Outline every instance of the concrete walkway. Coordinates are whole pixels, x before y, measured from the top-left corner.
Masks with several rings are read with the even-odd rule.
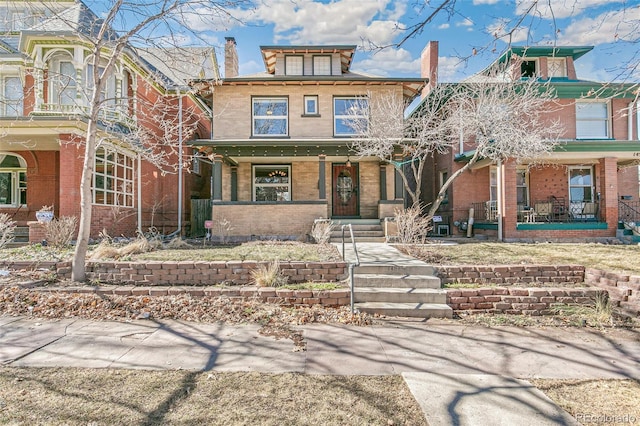
[[[365,266],[370,265],[389,266],[401,268],[415,266],[430,266],[424,262],[409,256],[403,254],[391,245],[384,243],[357,243],[357,249],[361,265]],[[346,254],[345,260],[349,262],[355,262],[356,259],[352,244],[350,243],[345,243],[344,250]],[[342,243],[334,243],[342,256]]]
[[[640,378],[640,332],[616,329],[603,333],[587,329],[530,329],[510,327],[496,328],[460,326],[445,321],[425,322],[398,321],[381,326],[362,327],[338,325],[312,325],[300,327],[307,344],[307,352],[295,352],[292,341],[261,336],[256,325],[205,324],[176,321],[141,320],[133,323],[103,322],[75,319],[44,321],[18,317],[0,317],[0,363],[10,366],[29,367],[83,367],[87,368],[176,369],[224,371],[295,372],[309,374],[365,375],[403,374],[410,389],[423,409],[430,425],[447,424],[520,424],[525,418],[527,424],[575,424],[572,419],[526,381],[513,379],[542,378]]]

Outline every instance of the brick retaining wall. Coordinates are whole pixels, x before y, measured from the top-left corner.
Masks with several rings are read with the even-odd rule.
[[[490,283],[499,284],[534,283],[542,283],[556,285],[567,283],[575,284],[584,282],[585,270],[584,266],[578,265],[515,265],[479,266],[472,265],[468,266],[438,266],[435,271],[443,284],[456,283],[463,283],[486,284]]]
[[[608,292],[611,300],[626,311],[640,317],[640,276],[609,272],[597,269],[587,268],[585,275],[585,283],[602,288]]]
[[[488,288],[458,289],[447,289],[447,303],[453,310],[480,313],[495,313],[541,315],[550,314],[549,308],[554,304],[567,304],[592,305],[598,293],[604,293],[604,289],[594,288],[539,288],[492,287]]]

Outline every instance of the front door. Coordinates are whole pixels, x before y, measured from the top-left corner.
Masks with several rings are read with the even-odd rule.
[[[332,169],[332,191],[333,195],[332,200],[332,217],[355,217],[359,216],[359,193],[358,164],[354,163],[349,165],[345,164],[333,164]]]

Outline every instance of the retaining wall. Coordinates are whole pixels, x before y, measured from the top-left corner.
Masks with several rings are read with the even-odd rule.
[[[584,283],[585,267],[580,265],[526,265],[480,266],[470,265],[468,266],[437,266],[436,271],[437,276],[441,278],[443,284],[456,283],[494,284],[541,283],[554,285]]]
[[[605,290],[609,293],[610,298],[616,305],[621,307],[625,311],[640,317],[640,276],[603,271],[598,269],[588,268],[585,274],[585,283],[591,285],[599,287]]]

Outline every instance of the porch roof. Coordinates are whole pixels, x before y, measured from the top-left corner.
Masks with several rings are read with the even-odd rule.
[[[191,141],[186,144],[196,147],[203,148],[209,152],[227,157],[292,157],[325,155],[332,156],[339,156],[356,155],[349,147],[349,142],[353,139],[347,138],[342,140],[330,139],[276,139],[222,140],[200,139]]]

